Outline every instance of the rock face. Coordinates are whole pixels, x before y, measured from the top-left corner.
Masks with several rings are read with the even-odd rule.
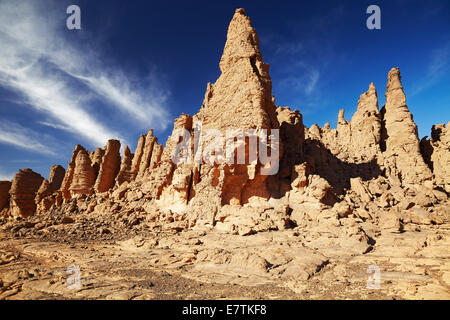
[[[160,162],[156,166],[147,176],[151,183],[147,184],[150,188],[150,194],[152,198],[157,199],[160,206],[176,212],[181,212],[186,209],[189,193],[189,186],[191,181],[192,171],[192,164],[179,164],[177,169],[174,163],[173,158],[176,152],[177,146],[177,141],[173,139],[179,130],[188,131],[192,130],[192,117],[188,115],[184,114],[175,120],[174,127],[172,134],[168,139],[167,143],[160,157]]]
[[[62,166],[58,165],[55,165],[50,168],[49,181],[49,182],[51,186],[52,192],[57,190],[61,187],[65,174],[65,170]]]
[[[83,149],[78,152],[75,161],[75,165],[72,182],[69,189],[71,196],[79,194],[91,194],[94,192],[95,176],[95,171],[92,165],[91,160],[87,151]]]
[[[23,169],[18,172],[15,176],[13,180],[10,192],[11,198],[10,209],[13,216],[27,217],[34,214],[36,210],[35,197],[36,193],[44,180],[42,176],[34,172],[30,169]]]
[[[420,151],[420,145],[418,137],[417,127],[413,120],[413,117],[406,104],[406,99],[401,81],[400,72],[398,68],[393,68],[389,73],[386,94],[386,104],[382,111],[383,117],[383,143],[382,148],[384,152],[386,170],[389,177],[399,178],[402,184],[421,184],[428,180],[432,180],[432,173],[424,161]]]
[[[154,143],[158,141],[157,140],[153,135],[153,130],[149,130],[148,133],[145,138],[145,143],[142,150],[142,155],[140,160],[139,169],[137,174],[141,177],[144,174],[145,170],[149,168],[151,160]]]
[[[105,153],[103,157],[99,172],[95,184],[95,191],[100,193],[107,191],[114,186],[116,177],[120,169],[121,160],[120,155],[120,141],[116,140],[109,140],[105,148]]]
[[[52,187],[50,183],[47,179],[44,179],[36,194],[35,199],[36,209],[36,213],[38,214],[43,213],[50,208],[50,207],[54,202],[55,201],[51,201],[48,197],[50,197],[55,190]]]
[[[310,139],[318,141],[335,156],[341,160],[350,163],[366,163],[371,161],[380,156],[381,128],[381,118],[378,106],[377,92],[375,86],[371,83],[367,92],[361,95],[358,104],[357,110],[350,121],[345,120],[343,108],[339,111],[337,125],[337,129],[331,129],[328,123],[322,129],[316,125],[310,128],[307,135]]]
[[[71,185],[73,181],[74,173],[76,164],[76,160],[79,152],[82,150],[86,151],[81,145],[77,145],[74,150],[73,153],[71,160],[69,164],[62,183],[61,186],[61,191],[65,200],[71,199],[71,195],[69,190]]]
[[[36,209],[36,214],[45,213],[52,205],[56,203],[56,197],[52,197],[52,194],[58,190],[61,186],[63,179],[65,175],[65,169],[59,165],[55,165],[50,168],[49,180],[45,179],[43,180],[41,185],[37,192],[35,197]]]
[[[431,137],[428,141],[425,137],[421,142],[421,150],[427,164],[433,172],[436,184],[444,189],[448,193],[450,193],[450,128],[450,121],[447,125],[443,124],[435,125],[432,128]]]
[[[120,167],[119,173],[116,178],[116,182],[119,187],[122,183],[126,182],[130,182],[133,178],[132,165],[133,155],[130,150],[128,146],[127,145],[124,149],[121,166]]]
[[[138,142],[134,155],[132,162],[132,166],[133,180],[135,179],[139,172],[139,168],[141,163],[142,157],[144,150],[146,138],[146,135],[141,135]]]
[[[92,165],[93,169],[94,167],[95,176],[97,177],[99,173],[101,164],[102,164],[103,158],[105,154],[105,150],[102,148],[96,148],[96,150],[95,151],[90,153],[90,157]]]
[[[11,181],[0,181],[0,212],[8,205],[9,201],[9,194],[11,186]]]
[[[279,174],[280,182],[280,188],[281,192],[288,191],[284,189],[290,189],[291,180],[292,168],[300,163],[304,162],[304,152],[305,130],[301,113],[297,110],[292,111],[290,108],[284,107],[277,107],[277,117],[280,127],[280,138],[283,143],[284,149],[284,153],[280,163],[280,170]],[[283,185],[284,183],[288,185]]]
[[[201,111],[193,117],[194,127],[201,127],[202,137],[201,143],[203,151],[217,144],[205,134],[209,130],[216,130],[226,137],[226,130],[240,130],[245,134],[249,134],[254,129],[254,138],[266,130],[271,134],[271,129],[279,129],[276,110],[272,97],[272,86],[269,74],[269,66],[263,62],[257,35],[243,9],[237,9],[228,29],[227,40],[220,63],[220,69],[222,73],[216,83],[208,85]],[[203,162],[198,173],[200,183],[194,182],[192,188],[196,199],[192,205],[191,210],[198,210],[201,216],[204,208],[210,216],[210,205],[207,209],[202,205],[195,205],[196,202],[203,203],[199,198],[203,195],[213,203],[240,205],[247,203],[253,198],[267,199],[271,196],[271,191],[267,184],[268,175],[262,175],[260,170],[263,166],[257,157],[246,157],[242,164],[216,164],[216,160],[221,160],[216,155]],[[250,145],[243,139],[230,148],[236,154],[243,149],[247,155],[251,153]],[[215,191],[208,187],[204,186],[202,182],[212,179]],[[273,149],[272,152],[281,154],[281,147],[277,145],[277,150]],[[218,145],[225,149],[225,141],[221,141]]]
[[[377,93],[375,86],[371,83],[367,92],[361,95],[357,110],[353,116],[351,122],[351,143],[352,157],[355,162],[367,162],[372,160],[379,155],[380,151],[381,133],[381,120],[379,112]]]

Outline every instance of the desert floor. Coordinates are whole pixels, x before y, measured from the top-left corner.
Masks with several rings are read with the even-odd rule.
[[[0,299],[351,299],[450,299],[449,225],[419,226],[400,233],[388,232],[378,235],[376,242],[366,253],[358,253],[341,242],[334,242],[325,235],[304,236],[297,230],[275,231],[246,236],[225,234],[214,231],[202,231],[130,232],[119,236],[113,235],[94,240],[79,238],[72,228],[77,228],[75,224],[63,224],[40,230],[37,235],[20,236],[20,231],[0,231]],[[68,273],[68,266],[76,265],[80,271],[80,288],[69,288],[74,274]],[[377,273],[368,273],[369,266],[379,267],[380,283],[378,290],[374,281],[370,290],[367,282],[370,276],[375,277]]]

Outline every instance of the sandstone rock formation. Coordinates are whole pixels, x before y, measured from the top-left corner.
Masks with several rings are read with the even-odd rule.
[[[92,165],[91,160],[87,151],[82,148],[77,154],[75,161],[75,167],[73,173],[73,178],[71,183],[69,189],[71,196],[79,194],[91,194],[94,192],[95,176],[95,171]]]
[[[370,161],[379,155],[380,151],[381,133],[381,120],[379,112],[377,93],[375,86],[371,83],[367,92],[361,95],[357,110],[353,116],[351,122],[351,147],[353,160],[356,162],[366,162]]]
[[[95,184],[95,191],[101,193],[107,191],[114,186],[116,177],[119,171],[121,162],[120,157],[120,141],[116,140],[109,140],[105,148],[105,153],[103,157]]]
[[[146,135],[141,135],[138,142],[134,155],[132,162],[132,175],[133,173],[132,180],[134,180],[139,173],[139,169],[141,162],[144,150],[145,145]]]
[[[121,210],[146,212],[156,228],[160,224],[168,229],[209,228],[244,235],[271,230],[279,230],[326,221],[324,228],[334,228],[340,224],[339,220],[354,216],[363,219],[373,219],[396,229],[403,218],[416,217],[420,208],[428,208],[430,214],[441,214],[441,205],[447,201],[449,189],[449,129],[444,125],[434,126],[431,139],[418,140],[417,127],[407,106],[398,67],[389,72],[386,93],[386,105],[379,111],[377,91],[372,82],[359,99],[357,109],[350,121],[346,120],[343,108],[339,111],[336,128],[331,128],[328,122],[323,128],[316,125],[306,128],[303,123],[303,116],[298,110],[276,106],[268,65],[262,61],[258,37],[243,9],[237,9],[231,21],[219,66],[222,73],[215,83],[208,83],[203,103],[198,113],[192,116],[183,114],[175,120],[173,130],[164,148],[153,134],[153,129],[140,136],[134,155],[126,145],[121,160],[119,140],[109,140],[106,146],[91,152],[77,144],[65,174],[61,167],[52,168],[49,181],[45,180],[34,191],[38,215],[70,204],[70,210],[75,210],[74,200],[84,210],[97,213]],[[275,155],[278,161],[263,162],[261,156]],[[390,212],[388,220],[381,212]],[[33,214],[32,205],[26,214]]]
[[[61,185],[61,189],[63,196],[66,200],[70,199],[71,197],[69,189],[73,181],[74,172],[76,164],[76,161],[78,154],[81,150],[85,150],[81,145],[77,145],[74,150],[73,153],[72,157],[68,165],[63,181]]]
[[[391,282],[400,283],[400,288],[383,293],[385,297],[393,297],[402,290],[400,297],[448,297],[449,274],[448,249],[449,240],[450,144],[450,123],[433,126],[430,139],[418,140],[417,127],[407,106],[398,67],[389,72],[386,93],[386,105],[379,111],[377,91],[373,84],[361,95],[351,121],[346,120],[344,110],[338,112],[336,129],[329,125],[305,127],[301,111],[275,105],[268,65],[263,62],[256,33],[243,9],[237,9],[231,21],[220,65],[221,74],[215,83],[207,85],[204,101],[198,113],[193,115],[183,114],[176,119],[164,148],[150,130],[139,138],[134,155],[127,145],[120,159],[120,141],[110,139],[105,147],[89,151],[80,145],[76,146],[66,172],[59,166],[52,166],[48,181],[29,169],[20,170],[12,183],[0,181],[0,213],[28,218],[0,217],[0,232],[6,231],[15,238],[36,238],[62,243],[108,241],[113,245],[92,247],[92,252],[99,250],[98,261],[80,250],[78,257],[98,280],[106,276],[91,269],[103,263],[102,271],[120,267],[120,273],[140,256],[142,260],[136,264],[145,271],[150,266],[189,270],[185,278],[223,284],[266,284],[290,289],[297,294],[303,293],[311,277],[327,285],[319,290],[315,281],[312,287],[321,292],[341,292],[355,287],[357,298],[366,282],[367,266],[375,264],[392,271],[393,279],[384,281],[383,288],[392,287]],[[24,290],[56,292],[47,277],[44,281],[24,281]],[[85,289],[77,297],[109,297],[118,293]],[[66,265],[73,263],[74,244],[67,255],[60,255]],[[40,248],[41,257],[55,257],[49,251],[62,247]],[[115,291],[119,286],[102,283],[104,290]],[[0,262],[17,258],[0,256]],[[262,161],[270,155],[275,157],[269,161]],[[0,298],[6,295],[0,287]]]
[[[90,156],[93,169],[94,167],[95,176],[97,177],[99,173],[101,164],[102,164],[103,158],[105,154],[105,149],[101,148],[95,148],[97,149],[93,152],[88,153],[90,154]]]
[[[277,107],[277,117],[280,127],[280,139],[284,142],[284,153],[280,163],[280,169],[279,173],[280,183],[280,187],[279,192],[283,193],[290,189],[293,168],[304,161],[304,150],[305,130],[301,113],[297,110],[292,111],[290,108],[284,107]]]
[[[8,205],[9,201],[9,193],[11,186],[11,181],[0,181],[0,212]]]
[[[383,116],[383,140],[382,149],[384,153],[386,172],[388,177],[398,178],[402,184],[421,184],[428,180],[432,180],[432,173],[424,161],[420,151],[417,127],[413,120],[413,117],[406,104],[406,99],[402,86],[400,72],[398,68],[394,68],[389,72],[386,93],[386,104],[381,112]]]
[[[131,152],[128,146],[125,146],[123,153],[122,161],[121,164],[119,172],[116,178],[116,182],[119,187],[122,183],[126,182],[130,182],[133,178],[132,166],[133,156],[134,156]]]
[[[161,206],[167,205],[168,210],[181,211],[187,204],[187,187],[183,185],[183,175],[179,176],[178,173],[182,171],[183,165],[181,165],[177,173],[174,173],[175,165],[174,158],[177,148],[178,141],[171,137],[176,137],[179,130],[186,130],[188,131],[192,129],[192,117],[184,114],[175,120],[172,136],[169,137],[167,141],[166,146],[162,151],[159,162],[156,165],[152,163],[153,169],[147,172],[142,189],[142,191],[148,193],[148,196],[152,199],[159,200],[163,204],[166,200],[166,196],[170,198],[170,203],[166,203]],[[181,185],[175,184],[171,186],[173,178],[176,182],[179,178]],[[158,157],[159,147],[157,147],[155,157]],[[147,166],[147,162],[145,162],[145,166]],[[151,156],[150,161],[149,166],[151,163]],[[153,158],[155,162],[157,159]],[[164,192],[163,196],[160,195]]]
[[[52,195],[60,188],[65,175],[65,169],[59,165],[55,165],[50,168],[49,180],[45,179],[43,181],[35,196],[36,210],[36,214],[41,214],[46,212],[52,205],[56,203],[57,197]]]
[[[10,205],[11,215],[15,216],[26,217],[34,214],[36,210],[35,197],[36,193],[40,187],[44,179],[38,174],[27,168],[19,171],[14,177],[10,191],[11,200],[10,201]]]
[[[49,182],[51,186],[52,191],[54,191],[59,190],[62,184],[65,174],[65,170],[62,166],[58,165],[55,165],[50,168],[49,178]]]
[[[142,150],[142,155],[140,161],[138,173],[137,172],[138,176],[142,176],[147,168],[150,166],[150,165],[154,143],[158,141],[157,140],[153,135],[153,130],[149,130],[145,138],[145,143]]]
[[[448,193],[450,193],[450,169],[450,121],[447,125],[443,124],[435,125],[432,128],[431,137],[428,141],[425,137],[421,142],[421,150],[427,164],[433,172],[436,184],[444,189]]]
[[[270,129],[279,129],[276,110],[272,97],[272,86],[269,74],[269,66],[263,62],[257,35],[243,9],[238,9],[234,15],[228,30],[227,39],[222,57],[220,61],[220,69],[222,73],[216,83],[208,85],[203,104],[198,114],[194,115],[194,127],[201,125],[201,133],[206,132],[210,129],[217,130],[226,138],[226,130],[240,130],[247,134],[253,129],[255,137],[265,133],[262,129],[267,129],[270,136]],[[248,158],[252,151],[246,141],[241,139],[232,148],[236,155],[242,147],[245,151],[246,158],[243,164],[216,164],[215,160],[220,160],[220,156],[214,155],[214,149],[208,160],[199,167],[199,184],[194,182],[192,188],[194,193],[200,198],[202,193],[214,203],[241,205],[257,198],[267,200],[272,192],[267,184],[268,175],[260,174],[264,165],[259,162],[258,157]],[[205,214],[210,215],[213,208],[194,205],[195,199],[190,210],[198,210],[201,216],[205,207]],[[215,144],[212,139],[205,135],[201,143],[203,151]],[[203,185],[203,181],[212,178],[214,191]],[[281,145],[276,148],[272,148],[272,152],[282,154]],[[217,143],[225,150],[225,141]]]
[[[55,201],[51,201],[49,197],[50,197],[55,190],[53,189],[51,185],[47,179],[44,179],[42,182],[40,187],[37,192],[35,197],[36,209],[36,214],[38,214],[46,212],[54,202]]]

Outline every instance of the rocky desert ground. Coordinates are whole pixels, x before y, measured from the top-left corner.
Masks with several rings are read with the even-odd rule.
[[[430,138],[419,140],[416,125],[407,105],[399,68],[392,68],[388,73],[385,106],[379,107],[377,90],[372,83],[360,97],[357,110],[350,121],[345,119],[344,110],[339,113],[337,128],[304,125],[301,111],[275,105],[268,65],[262,61],[258,37],[244,9],[237,9],[231,21],[220,65],[221,75],[214,84],[208,83],[203,104],[195,116],[184,114],[175,120],[173,132],[163,147],[151,130],[141,136],[134,154],[126,145],[120,157],[121,141],[111,139],[105,147],[90,151],[78,144],[66,169],[59,165],[52,166],[48,180],[30,169],[20,170],[12,181],[0,181],[0,299],[346,299],[450,299],[450,228],[448,195],[450,191],[450,123],[433,125]],[[260,141],[257,148],[252,138]]]

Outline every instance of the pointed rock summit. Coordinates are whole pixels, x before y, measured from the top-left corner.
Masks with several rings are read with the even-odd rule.
[[[67,200],[71,199],[70,188],[71,185],[73,181],[75,168],[76,166],[76,160],[79,152],[83,150],[85,150],[82,146],[78,144],[75,148],[73,152],[72,156],[67,168],[61,187],[61,191],[64,199]]]
[[[203,149],[212,144],[212,139],[206,134],[209,129],[218,130],[225,138],[228,130],[240,130],[244,132],[253,129],[269,129],[280,129],[275,106],[272,95],[272,85],[269,73],[269,65],[263,62],[260,50],[258,37],[249,17],[245,15],[245,9],[237,9],[229,25],[226,42],[220,64],[221,75],[214,84],[208,84],[207,90],[201,110],[193,117],[194,127],[201,127]],[[217,211],[221,205],[232,204],[241,205],[248,202],[254,196],[266,199],[270,197],[271,191],[266,181],[267,176],[260,175],[261,164],[249,159],[244,164],[222,165],[218,167],[207,163],[203,164],[193,176],[198,176],[198,184],[195,180],[192,186],[192,193],[196,195],[191,204],[191,211],[199,213],[200,220],[210,221],[210,215]],[[205,206],[202,197],[210,198],[210,205]],[[282,147],[281,142],[278,150],[272,151],[281,153]],[[221,141],[222,147],[225,151],[225,141]],[[248,149],[248,144],[244,143],[241,147]],[[215,207],[211,208],[212,203],[216,203]]]
[[[373,83],[371,83],[367,92],[361,95],[359,100],[357,110],[353,116],[351,122],[351,139],[352,155],[354,159],[365,161],[370,161],[376,157],[380,152],[381,130],[381,122],[378,103],[377,91]]]
[[[133,177],[132,166],[132,161],[134,156],[131,152],[128,146],[125,146],[123,153],[122,161],[121,164],[119,172],[116,178],[116,182],[119,186],[123,183],[132,181]]]
[[[401,77],[399,68],[394,68],[389,71],[386,93],[386,104],[382,111],[383,115],[385,147],[385,164],[388,176],[397,177],[405,184],[421,184],[432,179],[432,173],[424,161],[420,151],[420,145],[418,135],[417,127],[409,110],[406,103],[406,98],[401,81]]]
[[[203,129],[213,128],[218,130],[227,129],[237,129],[278,128],[278,122],[276,118],[275,106],[272,100],[272,88],[268,64],[262,62],[262,56],[259,49],[259,42],[256,32],[251,24],[251,19],[245,15],[245,10],[239,8],[234,15],[228,29],[227,40],[220,63],[220,69],[222,73],[216,83],[208,85],[202,108],[195,117],[202,122]]]
[[[120,155],[120,149],[121,145],[120,141],[111,139],[107,143],[105,147],[105,153],[103,157],[99,172],[95,184],[95,188],[96,192],[105,192],[112,188],[115,183],[115,179],[120,169],[121,160]]]
[[[251,19],[246,14],[245,9],[242,8],[236,9],[235,13],[229,25],[227,35],[227,39],[221,60],[220,61],[220,69],[223,73],[235,67],[241,59],[256,61],[262,61],[262,56],[260,50],[258,37],[255,30],[251,24]]]
[[[94,191],[95,178],[96,178],[94,169],[88,152],[84,149],[78,152],[75,161],[75,166],[73,175],[73,179],[69,189],[71,196],[79,194],[91,195]]]

